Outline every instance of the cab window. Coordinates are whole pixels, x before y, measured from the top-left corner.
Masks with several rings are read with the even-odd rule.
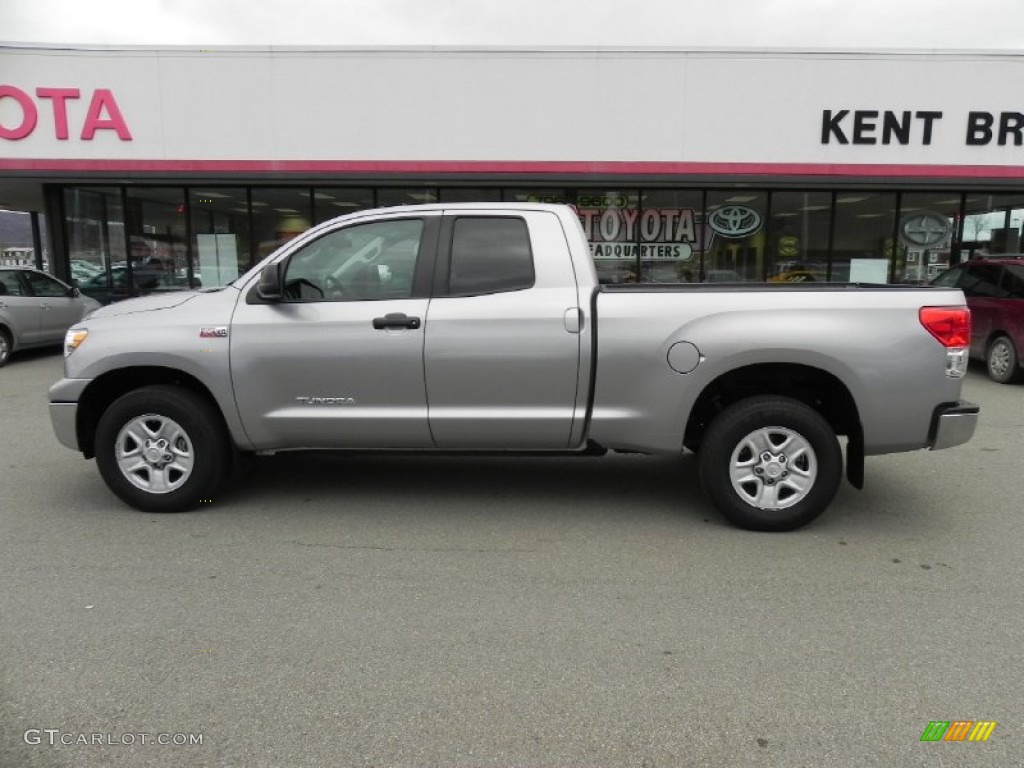
[[[332,231],[305,246],[290,257],[284,276],[285,298],[292,301],[358,301],[408,298],[412,296],[414,275],[421,245],[424,223],[419,219],[401,219],[369,223]]]
[[[534,264],[527,225],[523,219],[512,217],[464,217],[456,220],[453,227],[449,287],[450,296],[464,296],[523,290],[533,287],[535,280]]]

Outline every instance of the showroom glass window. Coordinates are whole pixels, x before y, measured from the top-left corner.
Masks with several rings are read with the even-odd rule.
[[[712,235],[705,260],[703,278],[707,282],[762,282],[767,270],[767,241],[765,229],[768,195],[764,192],[741,190],[717,190],[706,193],[706,221]]]
[[[1021,230],[1024,225],[1024,194],[991,195],[971,192],[967,195],[963,230],[961,260],[974,256],[993,255],[1024,252],[1024,244],[1021,237]]]
[[[640,270],[639,228],[640,208],[640,194],[638,190],[611,188],[587,188],[577,190],[577,212],[589,243],[599,281],[603,283],[626,283],[637,282]]]
[[[442,188],[439,190],[440,194],[440,202],[445,203],[465,203],[488,202],[499,202],[501,199],[501,190],[497,188],[463,188],[459,187],[447,188]]]
[[[640,211],[636,226],[640,252],[640,282],[651,283],[695,282],[699,281],[700,265],[711,233],[703,225],[703,193],[699,190],[680,190],[658,189],[642,191],[640,198]]]
[[[566,189],[538,187],[540,188],[507,188],[502,191],[502,200],[506,202],[564,204],[572,202]]]
[[[372,188],[350,188],[318,187],[313,190],[314,207],[315,215],[314,220],[316,224],[347,214],[376,207]]]
[[[115,187],[71,187],[64,189],[65,220],[71,279],[82,285],[91,280],[109,289],[109,271],[112,266],[126,267],[126,241],[123,206],[120,189]]]
[[[248,194],[245,188],[193,188],[189,192],[192,256],[192,278],[194,287],[209,287],[223,285],[233,280],[250,267],[250,251]]]
[[[377,205],[381,207],[427,204],[438,202],[438,192],[436,186],[417,186],[415,187],[382,187],[377,190]]]
[[[893,267],[893,283],[926,284],[949,267],[951,263],[957,232],[957,226],[961,202],[959,194],[947,192],[908,193],[900,195],[900,217],[897,236],[900,244]]]
[[[781,191],[772,193],[770,218],[767,278],[769,282],[826,282],[829,278],[829,252],[832,206],[832,193],[817,191]]]
[[[313,221],[312,206],[309,188],[253,188],[251,194],[254,263],[258,262],[281,246],[308,229]]]
[[[131,261],[132,291],[143,294],[158,290],[188,289],[190,283],[186,234],[186,214],[184,189],[179,187],[166,188],[154,187],[128,187],[127,192],[126,224],[128,229],[129,255]]]
[[[835,200],[835,226],[833,236],[833,258],[831,276],[833,282],[889,283],[890,269],[896,262],[895,220],[896,210],[896,194],[850,191],[837,193]]]

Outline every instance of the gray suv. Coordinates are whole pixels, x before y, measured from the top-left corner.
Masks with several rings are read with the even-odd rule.
[[[38,270],[26,268],[0,268],[0,366],[5,365],[13,351],[25,348],[60,344],[70,326],[82,320],[88,313],[101,306],[99,302],[81,294],[78,290]]]

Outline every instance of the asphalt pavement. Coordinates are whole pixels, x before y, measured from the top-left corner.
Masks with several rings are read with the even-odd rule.
[[[46,389],[62,372],[59,352],[18,355],[0,373],[0,763],[3,768],[421,766],[511,768],[740,766],[1016,766],[1024,764],[1022,437],[1024,433],[1024,386],[997,386],[976,369],[968,375],[964,396],[982,404],[982,422],[972,443],[949,450],[868,458],[865,491],[844,486],[832,508],[813,525],[789,534],[756,534],[732,528],[700,494],[693,457],[519,458],[355,457],[301,454],[264,459],[204,509],[175,516],[130,510],[107,491],[94,465],[55,442],[46,410]],[[930,721],[996,721],[987,742],[921,742]]]

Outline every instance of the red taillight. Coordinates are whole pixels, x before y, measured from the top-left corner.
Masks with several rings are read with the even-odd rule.
[[[967,347],[970,343],[970,310],[966,307],[924,307],[919,310],[919,318],[922,325],[945,347]]]

